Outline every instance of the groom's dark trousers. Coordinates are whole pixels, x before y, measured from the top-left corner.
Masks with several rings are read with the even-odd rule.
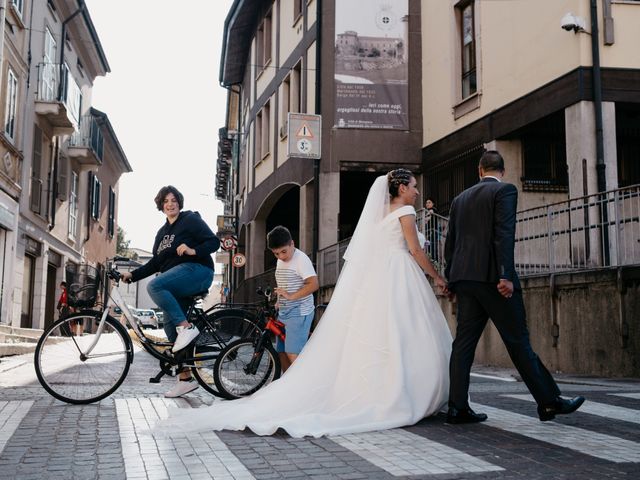
[[[541,405],[551,404],[556,397],[560,395],[560,391],[552,377],[531,347],[525,317],[525,311],[521,290],[515,290],[511,298],[504,298],[498,291],[495,284],[482,282],[460,281],[455,286],[457,301],[457,328],[450,365],[450,393],[449,404],[459,409],[463,409],[468,406],[468,396],[470,372],[477,344],[489,318],[493,321],[505,345],[513,363],[537,403]]]
[[[457,296],[457,330],[450,363],[450,386],[449,405],[461,410],[468,408],[468,393],[470,372],[477,344],[489,318],[493,321],[518,372],[539,405],[550,405],[561,394],[555,382],[531,347],[520,283],[515,269],[514,258],[517,190],[514,185],[501,182],[496,178],[485,177],[482,181],[458,195],[452,202],[445,247],[446,275],[451,289]],[[497,286],[501,278],[512,282],[514,289],[511,298],[506,298],[499,293]]]

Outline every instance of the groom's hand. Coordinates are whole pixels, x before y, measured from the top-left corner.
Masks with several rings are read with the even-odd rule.
[[[506,279],[500,279],[499,284],[498,282],[497,288],[499,292],[502,296],[506,298],[510,298],[513,294],[514,289],[513,284],[514,283]]]

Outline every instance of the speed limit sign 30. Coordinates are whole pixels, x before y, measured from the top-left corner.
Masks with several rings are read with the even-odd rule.
[[[243,267],[246,263],[246,258],[243,254],[239,253],[237,253],[233,255],[232,259],[232,263],[234,267],[238,268]]]

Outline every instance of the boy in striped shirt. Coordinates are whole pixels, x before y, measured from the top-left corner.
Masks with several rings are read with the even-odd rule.
[[[275,272],[277,287],[274,291],[278,296],[277,305],[279,309],[278,319],[286,325],[286,339],[284,343],[278,338],[276,342],[276,349],[279,353],[283,371],[287,369],[295,360],[307,341],[314,314],[314,304],[313,293],[319,289],[318,277],[310,260],[306,254],[295,247],[294,242],[288,229],[282,226],[277,226],[267,234],[267,246],[277,258],[277,264]]]

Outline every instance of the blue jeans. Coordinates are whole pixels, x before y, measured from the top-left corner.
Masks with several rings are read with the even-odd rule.
[[[156,276],[147,286],[147,290],[151,298],[165,314],[164,327],[168,340],[174,342],[177,337],[176,326],[186,320],[186,306],[183,298],[208,290],[212,282],[214,273],[212,269],[197,263],[182,263]]]

